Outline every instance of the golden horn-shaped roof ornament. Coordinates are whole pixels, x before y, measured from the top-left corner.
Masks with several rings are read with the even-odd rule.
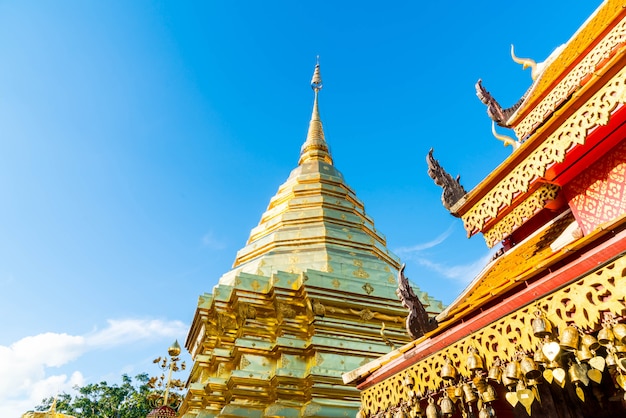
[[[511,45],[511,56],[514,62],[522,65],[524,69],[531,67],[531,77],[533,81],[536,80],[539,74],[537,67],[537,63],[533,60],[528,58],[519,58],[515,55],[514,50],[514,45]]]
[[[504,142],[504,146],[508,146],[509,145],[513,147],[513,149],[517,149],[521,144],[521,142],[517,141],[510,137],[502,134],[497,133],[495,129],[495,122],[492,121],[492,133],[494,137]]]

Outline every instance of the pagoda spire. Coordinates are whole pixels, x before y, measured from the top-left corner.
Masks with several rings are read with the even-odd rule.
[[[306,140],[302,147],[299,161],[299,165],[311,160],[323,161],[332,165],[333,161],[327,144],[325,140],[322,123],[319,115],[318,102],[318,96],[319,92],[322,88],[322,81],[320,71],[319,56],[311,82],[311,86],[314,92],[314,100],[313,109]]]

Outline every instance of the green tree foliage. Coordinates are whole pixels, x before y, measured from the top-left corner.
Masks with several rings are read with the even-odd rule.
[[[122,383],[110,385],[105,381],[80,387],[74,387],[78,394],[72,395],[63,393],[57,397],[56,411],[80,418],[144,418],[153,409],[148,403],[148,396],[151,390],[148,375],[144,373],[135,376],[135,382],[127,374],[122,375]],[[46,411],[50,409],[54,398],[46,398],[36,409],[40,411]]]

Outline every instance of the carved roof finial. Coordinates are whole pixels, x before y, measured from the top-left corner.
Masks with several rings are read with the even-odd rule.
[[[507,121],[521,105],[525,99],[527,93],[514,105],[510,108],[504,109],[501,106],[491,94],[483,86],[480,78],[475,85],[476,94],[480,101],[486,105],[489,118],[500,126],[504,127],[508,127]]]
[[[409,313],[406,320],[406,329],[410,337],[417,339],[433,329],[437,328],[438,324],[436,319],[429,316],[424,306],[413,290],[408,279],[404,274],[405,264],[403,264],[398,273],[398,287],[396,292],[404,307],[408,309]]]
[[[521,142],[514,139],[506,135],[500,134],[495,130],[495,123],[496,122],[492,121],[492,133],[496,139],[503,141],[505,147],[510,145],[513,149],[517,149],[521,144]]]
[[[434,180],[435,184],[443,188],[442,199],[443,206],[450,211],[453,216],[459,216],[452,212],[452,207],[467,193],[460,183],[460,175],[455,179],[441,167],[438,161],[433,158],[433,149],[431,148],[426,158],[428,166],[428,175]]]
[[[519,58],[515,55],[514,50],[514,46],[512,43],[511,48],[511,56],[514,62],[522,65],[524,70],[527,68],[531,68],[531,77],[534,82],[538,78],[539,74],[537,63],[533,60],[528,58]]]

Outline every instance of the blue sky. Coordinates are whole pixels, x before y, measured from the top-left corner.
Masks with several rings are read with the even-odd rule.
[[[514,43],[517,55],[541,61],[571,36],[600,3],[568,0],[512,2],[379,2],[118,1],[96,2],[74,1],[37,2],[0,0],[0,351],[0,417],[17,417],[45,397],[77,384],[118,379],[121,374],[156,373],[150,360],[164,353],[174,338],[183,343],[199,296],[210,289],[229,268],[278,187],[297,164],[300,147],[305,138],[313,99],[309,83],[318,54],[325,86],[320,95],[320,114],[335,163],[388,240],[388,246],[407,262],[407,275],[432,296],[449,304],[490,256],[481,236],[467,240],[460,221],[450,216],[440,204],[440,191],[426,174],[425,155],[434,146],[436,158],[470,190],[512,151],[492,137],[490,122],[473,89],[478,77],[503,106],[512,106],[530,85],[530,74],[509,58],[510,45]]]

